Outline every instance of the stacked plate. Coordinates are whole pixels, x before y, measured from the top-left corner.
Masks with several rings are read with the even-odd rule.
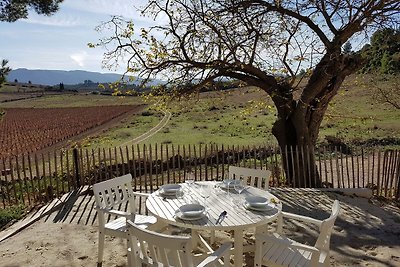
[[[272,202],[271,204],[268,199],[264,197],[256,196],[248,196],[250,197],[246,197],[244,205],[246,209],[254,210],[259,211],[266,211],[271,210],[275,208],[275,206]]]
[[[224,179],[220,185],[221,188],[226,189],[233,189],[235,185],[236,184],[240,183],[240,180],[229,179],[225,179],[225,181]]]
[[[165,184],[167,185],[163,185],[160,189],[160,194],[161,194],[165,196],[176,196],[179,191],[181,190],[181,186],[178,184]]]
[[[183,220],[197,220],[202,218],[206,215],[205,208],[205,207],[199,204],[187,204],[182,206],[181,206],[175,213],[177,217]]]

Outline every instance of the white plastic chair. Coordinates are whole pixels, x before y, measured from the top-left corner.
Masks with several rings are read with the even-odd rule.
[[[256,236],[255,261],[255,267],[261,267],[262,265],[271,266],[299,266],[303,267],[308,266],[329,266],[330,237],[333,229],[334,223],[339,213],[340,206],[338,200],[335,200],[332,207],[332,211],[330,217],[322,221],[308,217],[289,213],[282,212],[282,216],[278,220],[278,225],[277,232],[263,235]],[[311,223],[319,226],[319,235],[314,246],[306,245],[295,241],[287,237],[282,234],[283,218],[288,218],[308,223]]]
[[[169,235],[155,232],[142,228],[128,219],[127,223],[128,227],[128,241],[129,245],[128,254],[128,267],[147,266],[161,266],[166,267],[170,266],[179,267],[188,267],[225,266],[224,261],[229,267],[231,243],[225,243],[215,251],[200,262],[201,263],[196,264],[196,259],[192,253],[192,236],[183,236]]]
[[[269,179],[271,175],[271,171],[267,170],[256,169],[241,167],[233,166],[229,166],[229,179],[236,179],[243,178],[244,180],[247,184],[261,189],[268,190],[269,186]]]
[[[116,237],[127,238],[126,226],[126,222],[128,219],[133,221],[142,227],[147,227],[153,225],[157,222],[156,218],[152,216],[141,215],[136,213],[136,197],[146,197],[149,195],[144,193],[134,192],[132,186],[132,178],[131,174],[126,174],[109,180],[94,184],[93,189],[96,203],[96,207],[98,214],[99,239],[98,250],[98,266],[102,265],[104,246],[105,235],[115,236]],[[110,215],[118,218],[108,221],[106,217]],[[119,209],[119,207],[125,208],[128,204],[128,212]]]

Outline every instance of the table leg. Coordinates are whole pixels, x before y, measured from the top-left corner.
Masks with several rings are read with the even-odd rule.
[[[234,232],[234,266],[237,267],[242,267],[243,265],[243,244],[244,240],[243,236],[244,232],[243,229],[235,229]]]

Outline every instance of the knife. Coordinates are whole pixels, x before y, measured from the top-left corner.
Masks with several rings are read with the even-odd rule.
[[[225,217],[227,214],[227,213],[228,212],[224,211],[219,215],[219,217],[216,222],[216,224],[218,224],[222,223],[222,221]]]

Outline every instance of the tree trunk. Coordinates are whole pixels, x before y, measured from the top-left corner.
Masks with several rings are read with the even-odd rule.
[[[326,54],[317,65],[299,97],[295,98],[294,93],[296,90],[286,83],[280,84],[269,90],[269,93],[277,108],[278,117],[273,126],[272,133],[277,139],[283,153],[282,158],[288,184],[295,187],[310,187],[317,188],[322,186],[322,182],[319,174],[317,170],[314,150],[322,120],[330,102],[337,93],[346,76],[356,71],[361,65],[361,57],[358,55],[341,55],[341,46],[337,45],[335,50]]]
[[[304,188],[309,187],[314,188],[318,188],[322,187],[322,183],[317,167],[314,152],[315,145],[309,141],[303,141],[311,139],[307,138],[298,138],[306,134],[305,129],[297,128],[290,118],[285,120],[279,118],[274,125],[272,131],[274,135],[277,139],[282,152],[282,161],[286,177],[286,182],[289,186]]]

